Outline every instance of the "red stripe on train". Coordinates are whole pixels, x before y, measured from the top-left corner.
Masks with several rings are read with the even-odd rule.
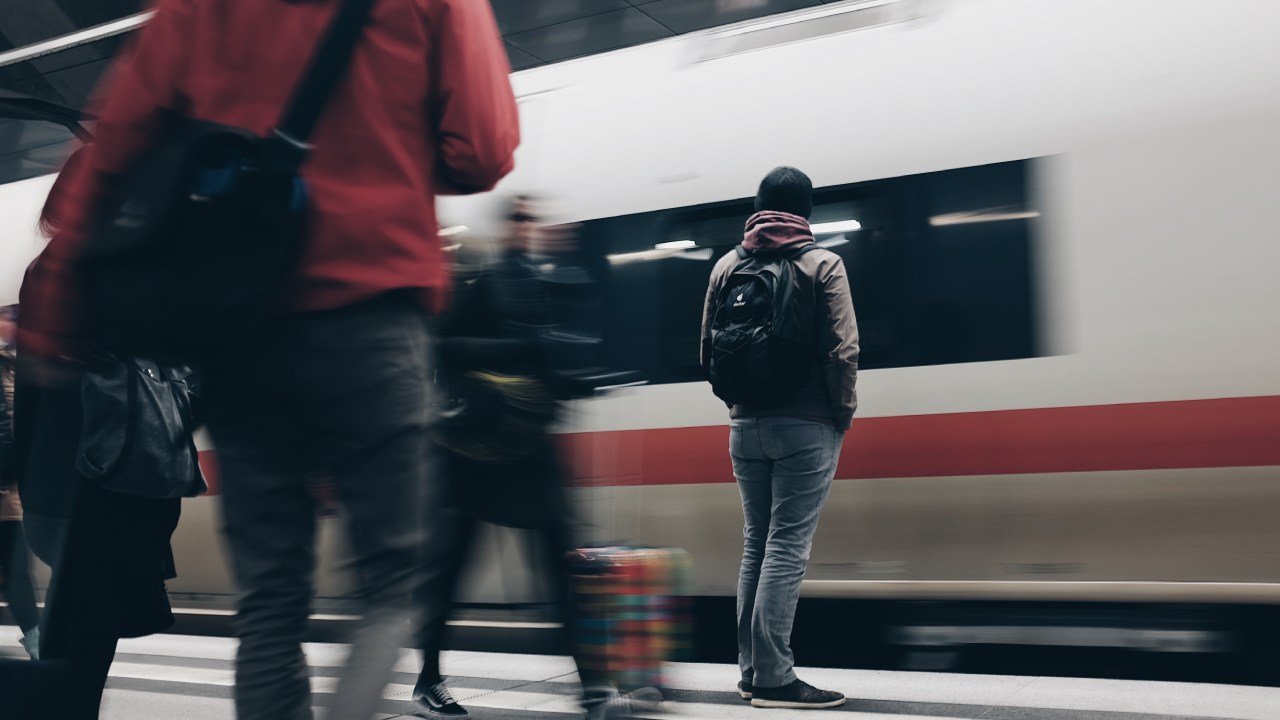
[[[1049,473],[1280,465],[1280,396],[1255,397],[880,417],[856,419],[843,447],[837,478],[849,479]],[[578,433],[561,436],[572,478],[579,484],[593,486],[693,484],[733,482],[728,453],[728,426],[691,427]],[[210,483],[210,494],[217,493],[217,470],[211,451],[200,455]]]
[[[864,418],[856,420],[844,443],[837,477],[844,479],[948,476],[1280,465],[1280,397],[1275,396]],[[728,429],[723,426],[581,433],[566,437],[571,465],[582,484],[615,485],[651,485],[732,482],[733,478],[727,453]]]

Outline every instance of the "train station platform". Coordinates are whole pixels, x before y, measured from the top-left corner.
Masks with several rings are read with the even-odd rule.
[[[838,709],[801,711],[756,709],[739,699],[734,689],[738,671],[732,665],[673,664],[669,676],[670,689],[664,709],[644,716],[709,720],[935,720],[948,719],[1021,720],[1275,720],[1280,717],[1280,688],[1184,683],[803,668],[799,675],[811,683],[844,692],[850,700]],[[232,699],[234,640],[216,637],[160,635],[121,642],[104,700],[103,720],[172,717],[194,720],[233,720]],[[479,720],[576,718],[576,678],[571,661],[562,657],[450,651],[443,661],[455,697]],[[307,646],[317,705],[325,705],[325,696],[333,692],[346,647],[340,644],[314,643]],[[415,653],[405,652],[385,693],[381,718],[412,717],[409,697],[418,667]],[[0,626],[0,656],[21,656],[15,628]]]

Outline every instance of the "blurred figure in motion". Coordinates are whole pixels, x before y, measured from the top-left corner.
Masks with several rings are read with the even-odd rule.
[[[23,634],[20,642],[33,659],[38,659],[39,643],[39,617],[28,564],[29,553],[22,528],[22,506],[19,493],[13,430],[13,417],[15,366],[14,340],[16,329],[16,306],[0,308],[0,583],[9,611]]]
[[[421,569],[422,494],[427,483],[428,363],[427,315],[442,304],[448,279],[436,233],[434,195],[486,191],[512,169],[519,132],[507,61],[488,1],[482,0],[375,0],[342,76],[319,114],[301,173],[307,185],[308,219],[299,263],[282,290],[281,304],[258,344],[232,347],[207,368],[207,423],[219,453],[225,530],[239,596],[235,702],[240,719],[294,720],[312,717],[310,683],[301,644],[307,628],[314,573],[315,507],[307,481],[318,474],[332,479],[351,529],[364,616],[331,708],[332,718],[371,718],[402,641],[408,639],[413,587]],[[112,70],[96,134],[73,189],[73,214],[46,251],[46,266],[25,291],[41,298],[19,341],[44,358],[60,358],[69,342],[92,331],[75,312],[75,254],[92,228],[93,213],[118,178],[165,138],[166,122],[176,114],[267,135],[279,120],[330,22],[351,0],[268,0],[230,3],[163,0],[131,50]]]
[[[164,582],[176,576],[170,542],[180,515],[180,496],[198,494],[204,487],[196,462],[191,423],[159,429],[150,414],[138,411],[128,390],[107,398],[100,391],[103,370],[120,371],[116,390],[129,387],[128,369],[88,340],[65,346],[56,359],[19,351],[15,386],[15,445],[26,532],[34,552],[53,569],[41,631],[39,655],[49,672],[47,693],[35,699],[35,717],[97,719],[103,690],[119,639],[162,632],[174,622]],[[57,235],[69,216],[74,200],[70,191],[81,179],[83,151],[72,157],[53,186],[41,216],[41,227]],[[33,302],[51,268],[49,253],[40,255],[29,270],[20,295],[22,302]],[[102,466],[115,472],[104,477],[85,476],[84,454],[102,448],[96,441],[107,441],[117,454]],[[174,489],[163,498],[150,491],[166,484]],[[179,404],[164,382],[170,411]],[[158,471],[162,467],[178,468],[174,475]],[[123,438],[134,438],[126,452]],[[27,330],[25,312],[19,330]]]
[[[822,708],[842,705],[845,696],[813,687],[796,678],[790,638],[798,597],[819,515],[833,480],[844,435],[856,409],[855,383],[859,351],[857,327],[845,268],[839,255],[816,246],[807,220],[812,210],[812,184],[807,175],[791,167],[778,167],[762,179],[742,244],[715,264],[708,284],[702,323],[701,360],[717,395],[731,407],[730,453],[742,500],[744,519],[744,547],[737,595],[740,695],[757,707]]]
[[[439,657],[451,603],[481,521],[531,530],[557,615],[565,630],[564,642],[577,651],[569,553],[575,548],[564,475],[549,433],[561,401],[581,393],[567,373],[553,339],[564,320],[555,310],[546,275],[568,270],[573,237],[564,228],[541,228],[533,199],[521,196],[512,202],[498,258],[488,260],[475,241],[462,244],[458,265],[470,271],[459,273],[455,305],[441,326],[439,349],[442,381],[449,398],[438,432],[442,468],[449,484],[431,512],[432,535],[422,600],[425,616],[420,640],[425,660],[412,697],[417,707],[431,717],[465,717],[468,713],[452,697],[441,675]],[[585,708],[598,716],[620,705],[620,698],[590,673],[586,664],[577,657]]]

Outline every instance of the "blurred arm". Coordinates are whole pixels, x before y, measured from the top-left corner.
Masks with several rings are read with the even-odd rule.
[[[433,37],[435,82],[433,88],[433,104],[438,142],[437,192],[441,194],[466,194],[487,191],[514,168],[514,152],[519,143],[519,128],[517,107],[508,76],[509,66],[490,5],[486,0],[437,0],[429,5],[428,20]]]
[[[709,280],[704,302],[701,325],[701,337],[699,349],[699,360],[705,377],[710,380],[711,325],[713,317],[715,297],[718,290],[719,280],[719,266],[717,265],[713,270]]]
[[[857,407],[856,382],[859,354],[859,339],[856,318],[844,263],[838,259],[822,270],[819,279],[819,301],[826,314],[819,326],[819,359],[823,372],[830,405],[838,428],[843,430],[849,427]]]

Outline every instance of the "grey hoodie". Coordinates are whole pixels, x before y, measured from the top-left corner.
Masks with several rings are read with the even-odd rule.
[[[795,262],[803,281],[809,283],[817,297],[815,306],[819,311],[816,361],[803,387],[787,402],[766,408],[739,404],[731,408],[731,417],[794,417],[828,423],[842,430],[849,427],[857,406],[856,383],[859,352],[859,335],[847,276],[842,259],[834,253],[820,248],[801,255]],[[771,250],[814,241],[808,223],[803,217],[774,211],[761,211],[747,220],[743,245],[748,250]],[[710,325],[714,299],[738,260],[736,252],[730,252],[718,261],[711,273],[703,311],[701,342],[703,367],[707,362],[706,351],[710,344]]]

